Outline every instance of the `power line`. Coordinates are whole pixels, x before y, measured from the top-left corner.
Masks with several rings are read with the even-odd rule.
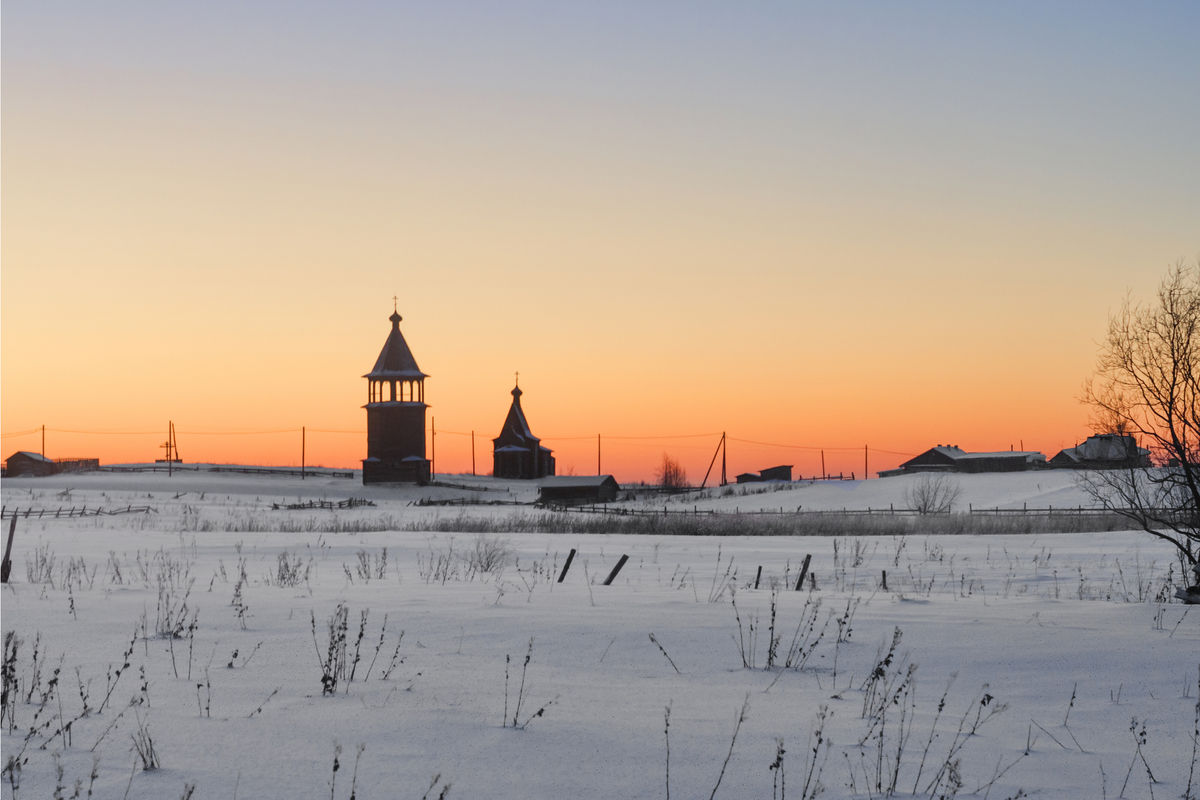
[[[24,436],[35,434],[41,431],[40,427],[22,431],[18,431],[0,434],[0,437],[4,438]]]
[[[46,432],[75,434],[82,435],[159,435],[163,432],[161,430],[149,431],[93,431],[70,429],[45,428]]]
[[[181,433],[188,435],[236,436],[237,435],[268,435],[273,434],[296,433],[302,432],[300,427],[293,429],[282,429],[247,431],[178,431]]]
[[[721,432],[712,433],[682,434],[660,435],[626,436],[601,434],[596,434],[580,436],[550,436],[540,437],[544,440],[562,441],[579,440],[593,440],[599,435],[606,440],[640,440],[644,441],[670,439],[703,438],[721,437]]]
[[[786,444],[759,441],[736,438],[731,436],[729,439],[736,442],[755,445],[790,449],[809,450],[817,451],[821,450],[834,451],[857,451],[862,449],[862,446],[848,447],[839,447],[817,446]]]

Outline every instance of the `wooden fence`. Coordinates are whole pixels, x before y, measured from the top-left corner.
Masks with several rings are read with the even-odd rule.
[[[157,513],[156,509],[149,506],[136,506],[130,505],[125,508],[116,508],[106,509],[102,507],[89,508],[85,506],[79,507],[59,507],[55,509],[37,508],[30,507],[23,509],[18,507],[10,509],[6,506],[0,507],[0,519],[17,518],[70,518],[107,515],[111,516],[135,513]]]
[[[272,510],[300,510],[317,509],[332,510],[377,505],[373,501],[361,498],[350,498],[343,500],[336,501],[322,500],[315,500],[302,503],[286,504],[272,503]]]
[[[313,476],[343,478],[355,478],[355,472],[351,470],[340,470],[318,467],[309,467],[302,469],[298,467],[253,467],[198,464],[174,464],[170,466],[163,464],[145,465],[103,466],[98,469],[102,472],[127,473],[140,472],[223,472],[235,473],[296,476]]]
[[[733,511],[710,509],[700,510],[697,505],[690,509],[671,509],[667,507],[656,509],[616,507],[605,505],[556,505],[548,507],[557,512],[562,512],[620,516],[732,516],[743,515],[804,516],[908,516],[947,517],[957,514],[977,516],[1105,517],[1122,513],[1117,510],[1082,506],[1062,507],[976,508],[970,505],[966,511],[932,512],[923,512],[913,509],[890,506],[885,508],[804,510],[780,507],[776,509],[758,509],[743,511],[735,507]],[[1177,512],[1167,509],[1152,509],[1148,512],[1163,518]]]

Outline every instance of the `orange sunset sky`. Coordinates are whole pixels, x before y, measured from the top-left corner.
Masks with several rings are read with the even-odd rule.
[[[665,451],[698,483],[725,430],[730,474],[790,462],[798,473],[843,472],[886,469],[938,442],[974,450],[1039,449],[1049,457],[1089,434],[1088,411],[1077,400],[1110,315],[1128,294],[1148,299],[1169,264],[1200,255],[1200,5],[1189,2],[824,3],[544,2],[158,3],[6,0],[2,12],[0,407],[4,454],[43,447],[49,457],[97,456],[103,463],[153,460],[172,420],[184,460],[299,465],[304,426],[309,465],[354,466],[365,456],[365,379],[387,335],[395,295],[436,423],[436,472],[470,472],[472,430],[479,473],[487,473],[517,370],[530,426],[556,454],[560,474],[594,474],[599,434],[602,469],[625,481],[651,478]]]

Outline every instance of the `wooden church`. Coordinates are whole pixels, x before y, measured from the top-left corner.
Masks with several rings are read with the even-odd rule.
[[[540,444],[540,439],[532,433],[520,403],[522,392],[517,385],[511,392],[513,399],[500,435],[493,439],[494,449],[494,459],[493,476],[499,478],[534,479],[555,475],[555,461],[551,450]]]
[[[420,370],[399,328],[402,318],[395,309],[390,318],[391,330],[372,370],[364,376],[368,381],[367,426],[367,458],[362,461],[362,479],[364,484],[399,482],[427,483],[431,477],[431,462],[426,458],[425,419],[427,406],[424,396],[424,379],[428,376]]]

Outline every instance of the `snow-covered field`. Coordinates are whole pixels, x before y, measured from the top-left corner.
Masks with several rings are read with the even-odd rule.
[[[151,513],[17,521],[12,579],[2,593],[7,698],[3,721],[3,797],[79,796],[157,798],[235,798],[691,798],[918,797],[1175,798],[1200,795],[1195,748],[1200,672],[1200,617],[1169,598],[1180,574],[1168,546],[1137,532],[988,536],[698,537],[430,532],[465,509],[413,505],[415,499],[471,494],[451,488],[367,488],[352,480],[182,472],[4,480],[3,503],[10,508],[152,507]],[[883,508],[903,505],[907,477],[667,501],[704,510]],[[1087,505],[1068,472],[962,477],[959,508]],[[489,499],[531,500],[530,484],[454,477]],[[338,510],[272,510],[272,504],[367,497],[376,505]],[[479,517],[532,513],[523,506],[467,507]],[[811,553],[810,582],[795,592],[800,564]],[[601,585],[623,554],[630,557],[611,585]],[[159,768],[144,770],[147,745],[151,741]],[[555,582],[573,548],[577,553],[563,583]]]

